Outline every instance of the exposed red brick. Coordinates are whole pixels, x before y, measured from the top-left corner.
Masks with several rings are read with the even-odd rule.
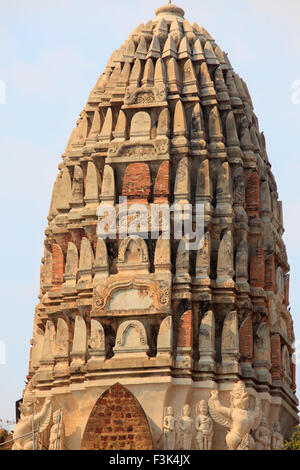
[[[265,280],[265,264],[264,253],[262,248],[258,248],[255,253],[252,257],[250,263],[250,282],[252,287],[259,287],[264,288]]]
[[[122,450],[153,450],[152,438],[146,416],[141,406],[134,396],[120,384],[115,384],[100,397],[92,411],[84,432],[81,447],[82,450],[118,450],[122,448]],[[123,407],[116,405],[116,401],[120,402],[120,398],[123,398]],[[122,411],[116,411],[118,407]]]
[[[272,366],[271,370],[272,378],[275,380],[280,380],[281,378],[282,369],[281,360],[281,344],[280,335],[278,334],[274,334],[271,338],[271,358]]]
[[[249,314],[246,319],[242,322],[240,329],[239,338],[240,349],[241,361],[246,362],[251,362],[253,357],[253,333],[252,320]]]
[[[182,314],[180,321],[179,329],[178,342],[178,347],[192,347],[193,339],[193,335],[192,314],[192,310],[189,310]]]
[[[269,291],[273,291],[275,294],[275,262],[274,255],[270,254],[266,256],[265,263],[265,290]]]
[[[162,163],[158,171],[158,173],[156,179],[154,191],[154,202],[157,203],[167,203],[168,201],[168,197],[170,193],[170,168],[169,161],[165,161],[167,162]]]
[[[132,163],[127,166],[123,180],[123,184],[122,195],[132,199],[137,199],[141,198],[147,201],[150,197],[151,183],[150,173],[148,165],[144,163]]]

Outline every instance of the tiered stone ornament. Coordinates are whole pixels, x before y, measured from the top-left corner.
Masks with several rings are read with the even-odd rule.
[[[220,449],[253,448],[252,435],[263,413],[268,433],[258,431],[258,440],[268,434],[268,443],[274,427],[272,446],[282,447],[282,439],[288,438],[298,421],[295,391],[294,336],[289,304],[289,266],[282,236],[284,232],[282,208],[267,152],[264,134],[260,130],[247,85],[233,69],[227,56],[204,28],[186,21],[182,8],[169,4],[158,9],[154,20],[138,26],[119,49],[114,51],[80,115],[63,155],[53,192],[46,231],[39,303],[36,309],[28,378],[37,400],[51,400],[53,412],[62,409],[65,447],[69,449],[171,449],[175,448]],[[156,224],[157,237],[150,237],[150,210],[157,204],[174,205],[182,208],[189,203],[192,208],[185,221],[195,224],[196,204],[204,208],[204,241],[197,251],[188,251],[185,239],[176,240],[172,225],[170,239],[163,238],[160,218]],[[100,213],[125,215],[125,197],[131,212],[136,204],[142,207],[141,236],[127,236],[127,230],[133,219],[132,211],[115,230],[113,225],[106,240],[99,238]],[[27,430],[28,411],[26,405],[15,433]]]

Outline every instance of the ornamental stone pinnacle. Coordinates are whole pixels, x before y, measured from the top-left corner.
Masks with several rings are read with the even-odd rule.
[[[289,264],[282,236],[284,232],[282,208],[266,147],[246,84],[233,69],[227,56],[204,28],[186,21],[183,10],[169,0],[168,4],[157,9],[155,19],[139,25],[112,55],[91,93],[66,146],[53,191],[45,237],[39,300],[35,313],[27,386],[23,397],[22,416],[16,427],[15,437],[31,432],[33,403],[44,429],[56,429],[60,439],[58,448],[91,450],[259,449],[266,434],[264,448],[281,447],[298,422],[295,376],[293,321],[289,309]],[[164,230],[165,213],[174,221],[196,228],[198,207],[202,210],[203,243],[193,250],[185,232],[178,236],[171,223],[169,237]],[[15,448],[35,448],[31,434],[26,441],[19,440]],[[163,210],[153,222],[153,211],[159,204]],[[53,447],[44,434],[44,446]],[[128,232],[136,222],[137,233]],[[102,229],[107,230],[107,237],[101,237]],[[114,225],[115,217],[122,222]]]

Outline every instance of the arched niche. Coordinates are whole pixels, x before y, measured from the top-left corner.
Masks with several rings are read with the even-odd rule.
[[[138,401],[132,393],[120,384],[116,383],[102,394],[94,406],[88,420],[83,436],[81,444],[81,450],[153,450],[153,444],[150,429],[147,418],[143,409]]]

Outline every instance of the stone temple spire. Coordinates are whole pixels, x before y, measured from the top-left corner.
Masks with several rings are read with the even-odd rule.
[[[170,2],[157,9],[155,19],[138,26],[112,55],[90,94],[67,144],[54,186],[46,230],[41,272],[39,303],[36,307],[28,377],[29,385],[24,395],[24,403],[38,399],[47,412],[51,400],[54,421],[58,409],[62,411],[66,449],[176,449],[176,428],[180,449],[236,449],[271,448],[274,423],[283,435],[276,442],[287,439],[298,420],[295,390],[294,335],[289,305],[289,266],[283,236],[284,231],[282,209],[266,146],[246,83],[233,69],[227,55],[204,28],[185,19],[183,10]],[[175,202],[182,209],[189,204],[190,211],[180,218],[195,228],[198,204],[203,210],[203,244],[189,251],[186,237],[178,238],[171,223],[170,236],[165,236],[162,218],[151,219],[152,210],[158,203],[171,210]],[[25,416],[16,427],[16,435],[31,434],[31,419]],[[129,235],[129,229],[135,220],[139,220],[136,236]],[[230,420],[222,415],[226,402],[231,403]],[[107,238],[98,237],[101,224],[108,227]],[[109,223],[116,213],[121,223],[114,228]],[[207,440],[202,431],[201,423],[208,431]],[[131,214],[138,203],[139,214]],[[33,446],[29,436],[26,448]],[[155,225],[155,237],[150,229]]]

